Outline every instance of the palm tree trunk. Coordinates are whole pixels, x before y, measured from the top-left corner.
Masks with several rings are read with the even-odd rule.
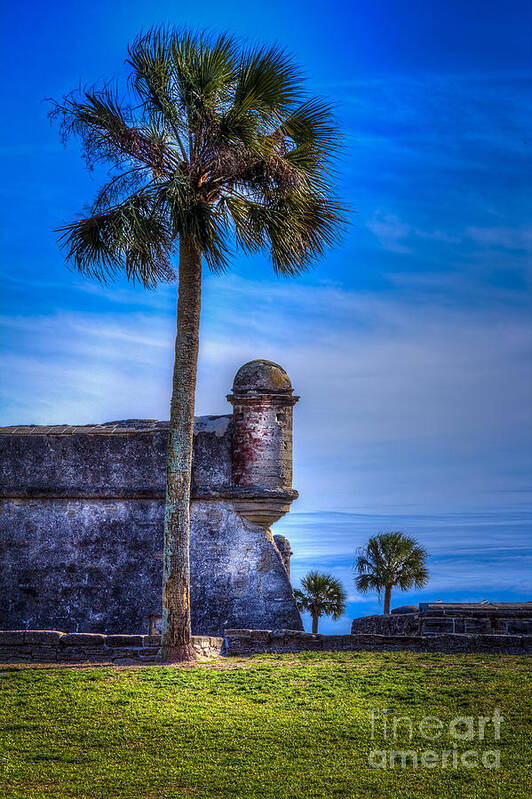
[[[318,625],[319,617],[316,613],[312,613],[312,634],[317,634],[318,632]]]
[[[390,615],[391,595],[392,585],[387,585],[385,586],[384,609],[384,615]]]
[[[194,408],[199,339],[199,329],[201,298],[201,251],[185,238],[180,239],[177,329],[170,415],[166,478],[166,499],[164,529],[162,635],[161,657],[164,661],[192,660],[195,656],[191,643],[190,598],[190,564],[189,555],[190,533],[190,498]]]

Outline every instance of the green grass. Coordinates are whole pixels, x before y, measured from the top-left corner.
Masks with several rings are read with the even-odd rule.
[[[117,669],[0,668],[0,796],[21,799],[63,797],[112,798],[247,797],[282,799],[301,797],[439,797],[529,797],[527,742],[530,726],[527,712],[530,693],[530,661],[523,657],[476,655],[450,656],[407,653],[306,653],[298,655],[261,656],[248,659],[231,658],[187,668],[151,667]],[[367,762],[371,750],[445,750],[454,746],[447,725],[455,716],[490,716],[497,706],[503,717],[500,741],[494,741],[493,725],[487,725],[485,741],[457,741],[459,754],[467,749],[500,750],[501,768],[434,767],[374,768]],[[409,716],[416,725],[425,716],[437,716],[446,726],[440,739],[425,741],[416,728],[410,742],[405,721],[397,740],[385,740],[378,726],[371,741],[370,711],[386,707],[390,716]]]

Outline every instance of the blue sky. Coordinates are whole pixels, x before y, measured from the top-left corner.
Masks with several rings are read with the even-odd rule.
[[[532,471],[532,400],[530,137],[531,15],[528,3],[361,0],[357,2],[179,2],[27,2],[3,5],[1,57],[8,78],[0,86],[6,120],[0,131],[2,230],[2,419],[4,423],[95,422],[128,417],[167,418],[176,288],[147,293],[123,283],[103,289],[66,271],[52,229],[73,218],[95,194],[99,180],[85,171],[75,142],[65,150],[47,119],[46,97],[58,97],[81,83],[124,77],[125,47],[138,31],[158,22],[227,29],[249,39],[284,44],[306,70],[309,91],[333,100],[346,142],[338,167],[338,189],[350,207],[352,224],[343,241],[307,275],[294,281],[274,279],[267,259],[235,257],[230,275],[205,279],[197,412],[228,413],[224,398],[238,365],[257,356],[277,360],[286,368],[302,398],[295,412],[295,484],[302,494],[291,515],[277,526],[293,540],[295,580],[314,564],[323,565],[342,577],[350,594],[349,617],[379,609],[375,599],[355,596],[350,571],[354,551],[373,531],[401,528],[420,537],[431,553],[431,582],[422,596],[441,599],[530,598],[530,487]],[[421,594],[396,597],[398,603],[420,600]]]

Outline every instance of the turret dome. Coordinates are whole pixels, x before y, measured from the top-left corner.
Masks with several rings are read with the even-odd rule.
[[[235,376],[232,389],[235,394],[255,393],[266,394],[291,394],[293,390],[290,380],[285,370],[279,365],[270,361],[261,359],[248,362],[239,369]]]

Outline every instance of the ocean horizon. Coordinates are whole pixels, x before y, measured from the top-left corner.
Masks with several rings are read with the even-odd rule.
[[[291,561],[291,581],[295,588],[310,569],[328,572],[341,580],[348,595],[347,612],[337,622],[325,617],[320,619],[319,631],[325,633],[349,633],[352,618],[382,613],[382,604],[375,593],[361,595],[355,589],[352,569],[357,550],[375,533],[398,530],[415,537],[428,551],[429,581],[425,589],[402,592],[397,589],[392,592],[392,608],[404,605],[415,605],[422,601],[444,601],[477,602],[482,600],[511,602],[532,600],[532,504],[525,503],[499,510],[484,509],[449,512],[367,512],[343,511],[291,512],[273,527],[273,533],[285,535],[290,541],[293,554]],[[310,617],[305,613],[303,619],[306,631],[311,629]]]

